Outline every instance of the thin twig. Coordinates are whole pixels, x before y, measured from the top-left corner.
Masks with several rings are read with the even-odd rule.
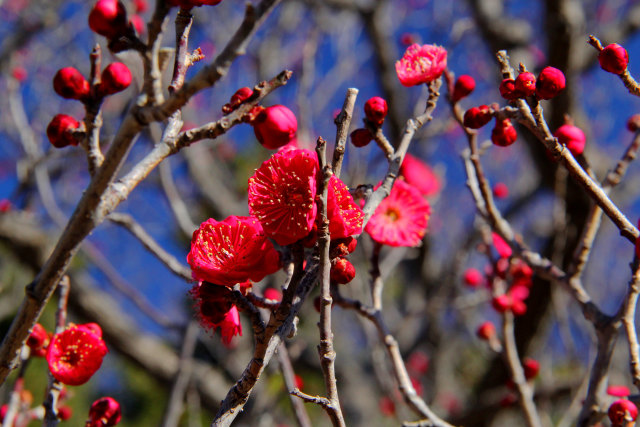
[[[640,351],[637,334],[635,326],[635,319],[637,303],[640,292],[640,264],[636,258],[633,263],[637,266],[634,270],[632,278],[629,284],[629,288],[621,311],[621,318],[627,338],[629,347],[630,369],[634,385],[640,390]]]
[[[192,280],[190,268],[183,264],[176,258],[159,245],[131,215],[120,213],[112,213],[107,217],[110,221],[123,227],[139,240],[145,248],[159,260],[173,273],[177,276],[187,281],[191,282]]]
[[[333,334],[331,328],[331,310],[333,301],[330,288],[330,277],[331,263],[329,253],[330,242],[329,225],[327,213],[328,188],[330,179],[333,174],[331,165],[327,164],[326,153],[326,141],[320,136],[317,141],[316,152],[318,156],[319,165],[322,172],[322,178],[318,184],[318,195],[317,200],[319,221],[318,232],[318,249],[320,256],[320,285],[321,293],[320,320],[318,324],[320,332],[320,342],[318,346],[318,352],[324,379],[328,403],[322,406],[329,416],[334,426],[346,426],[341,410],[335,374],[335,363],[336,353],[333,347]]]
[[[335,176],[339,178],[341,173],[343,159],[346,148],[346,142],[349,134],[348,131],[351,123],[356,99],[359,91],[355,88],[348,88],[344,103],[341,111],[334,121],[337,127],[335,145],[333,155],[332,165]]]
[[[197,322],[192,320],[187,326],[182,343],[182,347],[178,367],[171,389],[165,410],[162,423],[162,427],[174,427],[178,425],[183,409],[183,403],[185,398],[185,394],[192,374],[193,366],[193,353],[196,347],[199,330],[199,326]]]
[[[283,341],[278,350],[278,358],[280,369],[282,373],[287,390],[289,391],[290,399],[296,419],[296,421],[299,427],[312,427],[312,424],[305,408],[301,401],[292,397],[293,396],[292,392],[296,387],[295,374],[286,345]]]
[[[50,372],[48,374],[48,386],[45,394],[46,398],[43,404],[45,411],[43,426],[48,427],[56,427],[59,421],[57,411],[58,398],[63,386],[60,382],[56,380]],[[58,286],[58,293],[59,297],[58,304],[58,308],[56,314],[56,323],[55,334],[63,333],[66,325],[68,299],[70,288],[70,281],[68,276],[64,276]]]
[[[527,423],[531,427],[541,427],[542,425],[540,418],[533,399],[533,392],[530,385],[526,380],[517,350],[516,346],[513,321],[513,314],[508,311],[503,316],[503,325],[504,355],[519,396],[519,401],[524,413]]]

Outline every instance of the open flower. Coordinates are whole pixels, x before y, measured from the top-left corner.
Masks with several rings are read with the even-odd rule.
[[[419,159],[407,153],[405,156],[400,168],[400,175],[404,177],[407,182],[416,188],[425,196],[429,196],[437,194],[440,190],[441,186],[439,178],[428,165]]]
[[[401,180],[396,180],[389,196],[381,202],[365,227],[366,231],[375,242],[396,247],[403,246],[411,247],[419,245],[426,231],[430,210],[430,206],[417,189],[409,184]]]
[[[233,286],[237,283],[250,279],[254,281],[260,281],[267,275],[273,273],[279,269],[279,255],[265,235],[259,222],[254,217],[238,216],[231,216],[220,222],[213,219],[207,220],[194,232],[187,260],[192,269],[192,275],[194,279],[226,286]]]
[[[364,214],[349,192],[347,187],[340,179],[332,175],[329,181],[327,209],[331,239],[339,239],[362,233]]]
[[[317,158],[314,152],[301,149],[277,152],[260,166],[249,180],[249,212],[260,221],[266,235],[272,238],[280,245],[289,245],[308,235],[312,228],[316,217],[317,208],[314,202],[316,191],[316,176],[318,168]]]
[[[46,357],[51,373],[56,380],[68,385],[80,385],[86,383],[101,366],[103,358],[108,351],[106,346],[100,334],[95,333],[96,329],[92,326],[70,324],[69,328],[62,332],[54,335],[48,347],[48,352]]]
[[[397,74],[401,84],[408,87],[430,82],[440,77],[447,65],[447,52],[444,48],[434,45],[423,45],[413,44],[407,48],[403,56],[395,65]]]
[[[225,287],[206,282],[200,282],[189,292],[195,301],[195,309],[201,324],[204,328],[213,332],[220,327],[223,343],[228,345],[231,341],[232,337],[236,335],[242,335],[242,330],[240,322],[238,310],[231,300],[231,291]]]

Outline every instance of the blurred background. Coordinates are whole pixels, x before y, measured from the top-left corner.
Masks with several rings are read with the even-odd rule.
[[[601,180],[634,138],[625,123],[640,105],[615,76],[599,69],[596,50],[587,44],[589,33],[608,43],[619,42],[629,51],[631,75],[640,75],[639,49],[640,1],[516,0],[284,0],[273,12],[219,85],[197,94],[182,110],[186,129],[222,118],[221,108],[238,88],[270,79],[285,68],[294,71],[290,82],[267,97],[263,105],[284,104],[297,114],[299,144],[310,148],[319,135],[333,143],[335,136],[334,116],[342,106],[347,88],[359,88],[352,129],[362,126],[364,101],[380,95],[390,104],[385,134],[395,144],[407,119],[423,111],[427,88],[400,86],[393,66],[410,43],[437,44],[447,48],[449,71],[474,76],[477,90],[460,102],[463,109],[494,102],[506,105],[497,91],[501,76],[494,52],[507,48],[513,67],[522,61],[534,73],[549,65],[563,70],[568,81],[565,92],[542,105],[552,132],[562,124],[567,113],[587,135],[585,158]],[[106,147],[141,87],[142,65],[136,52],[109,53],[104,39],[88,30],[87,17],[93,2],[66,0],[0,0],[0,214],[0,334],[4,335],[29,283],[37,274],[89,181],[85,153],[79,148],[54,149],[44,132],[51,118],[60,112],[83,118],[82,103],[57,97],[50,82],[58,69],[71,65],[88,76],[90,51],[97,42],[103,46],[103,67],[114,60],[126,63],[134,74],[134,84],[124,92],[107,98],[103,108],[102,142]],[[433,168],[442,188],[430,198],[432,209],[428,234],[420,248],[385,248],[382,253],[385,319],[397,338],[415,384],[436,413],[456,426],[522,425],[517,406],[506,404],[508,374],[501,359],[474,335],[483,320],[497,320],[487,289],[466,287],[461,277],[467,268],[486,269],[487,257],[477,250],[482,243],[460,153],[468,142],[451,113],[444,88],[432,122],[418,133],[409,151]],[[62,425],[82,426],[91,401],[107,394],[123,404],[123,427],[160,425],[176,372],[186,328],[195,318],[188,292],[193,285],[172,274],[124,228],[107,220],[87,238],[71,266],[70,321],[101,324],[110,352],[98,374],[86,385],[70,388],[67,402],[76,414]],[[163,162],[117,210],[134,218],[162,247],[185,264],[192,233],[205,219],[247,214],[247,179],[271,153],[258,144],[250,126],[242,124],[216,140],[203,140]],[[491,147],[481,159],[491,184],[505,183],[509,194],[496,203],[528,245],[562,266],[569,261],[590,205],[586,195],[546,155],[542,145],[520,127],[518,142],[507,148]],[[526,314],[515,321],[519,355],[537,359],[542,367],[535,383],[536,400],[545,425],[571,425],[577,413],[570,402],[582,399],[594,353],[594,330],[564,290],[535,277]],[[334,308],[337,381],[348,426],[390,426],[415,418],[401,400],[375,329],[355,312]],[[218,336],[201,330],[192,357],[192,373],[184,399],[181,426],[209,425],[218,405],[250,359],[253,346],[250,324],[243,318],[244,334],[225,347]],[[633,249],[605,217],[584,277],[585,287],[604,312],[616,310],[629,280]],[[200,47],[206,58],[188,71],[187,79],[222,50],[244,16],[244,2],[225,0],[217,6],[195,8],[189,49]],[[235,425],[248,426],[296,426],[282,376],[274,359]],[[310,300],[303,306],[297,337],[287,343],[295,372],[302,379],[304,392],[322,395],[324,387],[316,350],[318,315]],[[348,186],[378,182],[386,169],[386,159],[375,143],[360,149],[348,144],[342,178]],[[364,234],[352,258],[358,272],[355,280],[342,288],[343,295],[369,302],[368,273],[372,241]],[[635,163],[611,197],[633,223],[640,215],[637,185],[640,169]],[[160,138],[162,124],[154,124],[139,137],[122,172],[128,171]],[[610,371],[612,384],[631,385],[625,339],[620,338]],[[46,363],[39,359],[28,367],[26,383],[38,405],[46,384]],[[128,10],[147,22],[155,4],[123,0]],[[305,405],[315,426],[331,425],[319,406]],[[255,293],[280,285],[284,274],[277,274],[254,286]],[[54,302],[39,321],[50,331],[54,327]],[[163,45],[174,46],[173,9]],[[13,377],[0,390],[0,402],[6,402]],[[480,141],[489,139],[490,126],[480,130]]]

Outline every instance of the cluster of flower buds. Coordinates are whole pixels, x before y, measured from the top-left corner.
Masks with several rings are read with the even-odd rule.
[[[356,272],[355,268],[351,262],[347,258],[348,255],[354,251],[357,245],[357,240],[350,236],[331,241],[330,248],[331,267],[330,274],[330,281],[340,284],[346,284],[350,282],[354,279]]]
[[[552,67],[545,67],[539,74],[537,80],[533,73],[525,71],[521,72],[515,79],[504,79],[499,86],[499,90],[502,97],[508,100],[512,100],[529,97],[534,95],[539,99],[547,100],[553,98],[561,92],[565,87],[566,83],[564,74],[559,69]]]
[[[115,62],[108,65],[102,72],[100,82],[93,88],[84,76],[75,67],[66,67],[59,70],[54,77],[53,86],[56,93],[66,99],[78,100],[86,104],[97,102],[98,103],[106,96],[114,94],[124,90],[129,86],[132,80],[132,74],[124,63]],[[57,148],[61,148],[71,145],[76,146],[78,141],[73,133],[81,128],[80,122],[70,115],[58,114],[52,119],[47,128],[47,135],[52,145]]]
[[[366,101],[364,108],[365,114],[365,125],[375,128],[379,128],[383,124],[388,112],[388,106],[386,100],[380,97],[376,96]],[[352,144],[357,147],[363,147],[369,144],[373,140],[373,136],[369,129],[366,127],[354,130],[350,135]]]

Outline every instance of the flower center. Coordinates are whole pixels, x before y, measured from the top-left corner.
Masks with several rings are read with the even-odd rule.
[[[400,213],[398,209],[394,207],[388,208],[384,215],[391,221],[394,222],[400,217]]]

